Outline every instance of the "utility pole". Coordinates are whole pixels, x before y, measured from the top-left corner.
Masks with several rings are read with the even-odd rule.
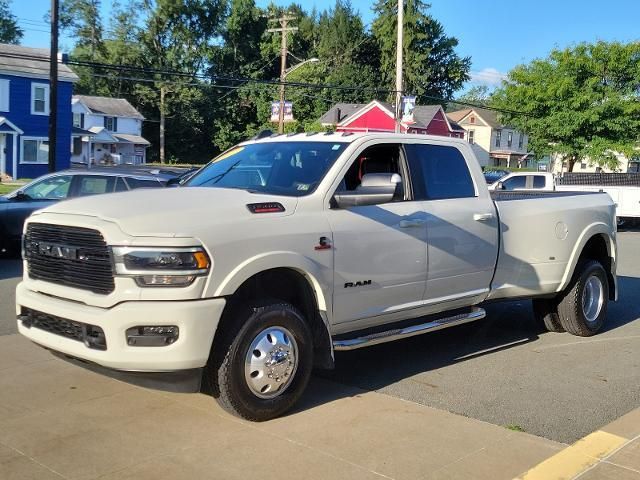
[[[165,163],[165,113],[165,86],[161,84],[160,89],[160,114],[159,137],[159,149],[160,163],[163,164]]]
[[[395,132],[400,134],[401,128],[402,107],[403,75],[403,34],[404,0],[398,0],[397,29],[396,67],[396,84],[395,127]]]
[[[281,17],[273,20],[277,20],[280,24],[280,28],[273,28],[266,30],[271,33],[281,32],[281,58],[280,81],[279,117],[278,126],[278,133],[280,134],[284,133],[284,114],[285,92],[286,65],[287,59],[287,33],[297,31],[298,27],[288,27],[288,22],[296,20],[295,17],[284,14]]]
[[[59,0],[51,0],[51,28],[50,51],[50,67],[49,78],[50,82],[49,97],[49,127],[48,138],[49,142],[48,161],[48,168],[49,172],[55,172],[56,168],[57,123],[57,114],[58,110],[57,106],[58,74],[58,42]],[[14,176],[17,172],[13,172]]]

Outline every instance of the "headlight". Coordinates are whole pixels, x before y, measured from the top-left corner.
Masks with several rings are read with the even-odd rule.
[[[114,247],[113,249],[116,274],[121,275],[132,276],[140,286],[170,286],[179,287],[191,285],[197,276],[205,275],[209,272],[211,261],[202,247],[176,248],[115,247]]]

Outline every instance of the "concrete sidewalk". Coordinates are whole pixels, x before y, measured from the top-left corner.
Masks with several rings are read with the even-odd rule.
[[[0,336],[0,478],[4,480],[33,478],[38,479],[245,479],[257,475],[274,475],[281,479],[377,479],[511,479],[564,449],[566,445],[373,392],[366,392],[315,377],[299,408],[287,417],[259,424],[239,420],[224,413],[209,396],[198,394],[176,394],[144,389],[99,375],[60,360],[18,335]]]

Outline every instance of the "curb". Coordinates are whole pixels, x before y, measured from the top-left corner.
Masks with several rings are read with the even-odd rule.
[[[640,438],[640,408],[622,417],[602,429],[588,435],[519,476],[515,480],[569,480],[574,479],[601,463],[605,462],[615,454]]]

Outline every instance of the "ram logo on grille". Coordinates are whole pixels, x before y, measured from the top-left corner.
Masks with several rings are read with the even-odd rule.
[[[77,248],[54,244],[42,242],[36,242],[36,248],[38,249],[38,253],[44,256],[67,259],[70,260],[75,260],[79,258]]]

